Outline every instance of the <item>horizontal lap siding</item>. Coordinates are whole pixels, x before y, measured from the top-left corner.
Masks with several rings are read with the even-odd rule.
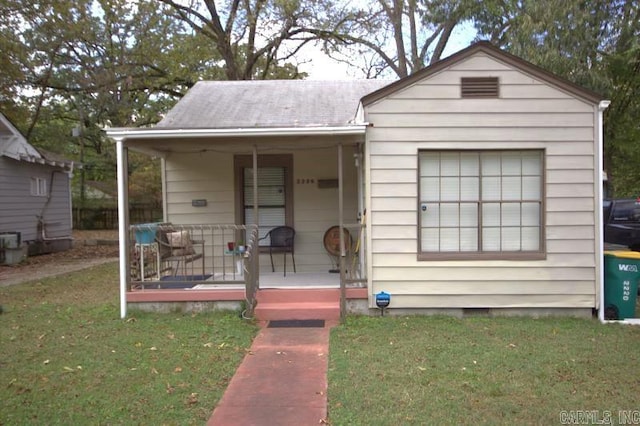
[[[171,222],[183,224],[235,224],[234,159],[233,154],[208,152],[195,154],[172,154],[167,157],[165,164],[167,200],[167,219]],[[332,262],[323,245],[323,237],[328,228],[338,224],[338,188],[318,188],[318,179],[338,179],[337,147],[293,151],[293,218],[296,231],[295,246],[295,256],[297,272],[325,272],[332,268]],[[345,222],[352,223],[356,222],[357,202],[356,173],[353,158],[353,148],[344,147]],[[263,254],[259,259],[262,272],[272,271],[269,256]],[[283,255],[279,254],[273,256],[276,271],[282,271]],[[193,199],[207,199],[207,207],[192,207]],[[287,255],[287,269],[291,270],[291,256]],[[204,250],[211,252],[213,247],[207,246]],[[215,248],[221,255],[223,249]],[[272,154],[274,150],[269,150],[266,154]]]
[[[22,241],[34,241],[42,237],[38,233],[38,225],[37,216],[43,216],[47,231],[47,237],[71,237],[72,229],[70,192],[68,175],[60,169],[44,165],[18,161],[4,157],[0,157],[0,219],[0,232],[20,232]],[[47,188],[51,193],[51,200],[47,202],[48,196],[31,196],[31,177],[45,178],[47,182]]]
[[[369,163],[371,240],[373,293],[383,290],[392,294],[393,306],[446,308],[475,307],[593,307],[595,303],[595,199],[594,168],[595,158],[594,129],[594,106],[486,56],[477,55],[366,107],[366,120],[372,124],[367,133]],[[543,149],[545,153],[545,221],[546,260],[533,261],[417,261],[418,233],[418,149]],[[498,77],[500,82],[500,99],[460,99],[460,77]]]

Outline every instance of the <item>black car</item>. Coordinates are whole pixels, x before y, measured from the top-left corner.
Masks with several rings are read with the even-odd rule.
[[[605,244],[612,245],[618,245],[627,247],[631,250],[640,251],[640,198],[638,199],[627,199],[605,200],[603,204],[604,238]]]

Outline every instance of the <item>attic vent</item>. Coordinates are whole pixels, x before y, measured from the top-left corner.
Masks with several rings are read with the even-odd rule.
[[[461,78],[461,98],[495,98],[499,97],[499,82],[497,77],[470,77],[466,78]]]

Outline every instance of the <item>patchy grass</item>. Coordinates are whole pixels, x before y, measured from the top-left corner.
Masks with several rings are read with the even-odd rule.
[[[548,318],[544,319],[509,318],[387,317],[381,318],[356,317],[348,319],[347,325],[332,329],[329,380],[329,418],[332,425],[512,424],[559,424],[563,416],[596,415],[601,421],[610,414],[614,423],[618,422],[619,410],[637,410],[640,399],[640,382],[637,375],[640,362],[640,327],[602,324],[594,320]]]
[[[0,425],[25,424],[203,424],[207,420],[245,354],[257,329],[254,325],[241,321],[236,314],[224,313],[189,315],[177,314],[136,314],[125,321],[119,318],[117,265],[110,264],[55,278],[0,289],[0,301],[5,311],[0,317],[0,399],[3,407],[0,411]]]

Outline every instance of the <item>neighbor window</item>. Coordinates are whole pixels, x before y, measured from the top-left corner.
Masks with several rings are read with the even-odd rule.
[[[263,237],[274,227],[286,225],[292,226],[292,158],[288,155],[259,156],[258,167],[258,194],[259,238]],[[252,158],[248,156],[237,156],[236,161],[236,175],[239,192],[237,199],[241,202],[237,206],[237,221],[247,225],[255,224],[254,192]],[[260,242],[261,245],[270,245],[266,239]]]
[[[31,180],[30,191],[32,196],[47,196],[47,180],[43,178],[37,177],[32,177]]]
[[[543,258],[543,216],[542,211],[543,189],[543,152],[538,150],[511,151],[419,151],[420,237],[420,259],[493,258],[497,259],[520,258]]]

